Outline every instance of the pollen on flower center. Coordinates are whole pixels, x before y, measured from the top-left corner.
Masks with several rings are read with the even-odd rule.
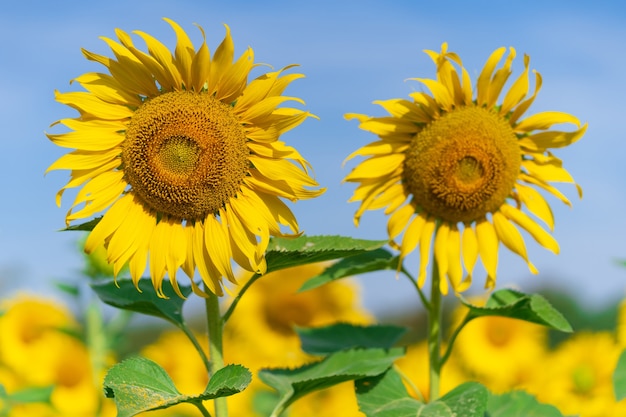
[[[228,200],[236,195],[247,172],[249,152],[243,128],[232,112],[231,107],[205,93],[181,92],[170,92],[151,99],[137,109],[128,126],[122,154],[125,176],[133,191],[153,210],[182,219],[200,219],[219,210]]]
[[[496,211],[510,194],[520,172],[521,162],[521,151],[515,134],[507,121],[491,111],[477,107],[465,107],[453,111],[434,121],[415,136],[407,151],[404,166],[403,183],[407,191],[412,194],[415,202],[430,214],[450,222],[470,222],[480,219],[490,212]]]

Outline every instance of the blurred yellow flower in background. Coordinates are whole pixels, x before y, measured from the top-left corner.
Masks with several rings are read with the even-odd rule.
[[[558,346],[556,350],[535,366],[540,372],[535,372],[536,378],[525,385],[524,389],[535,395],[539,401],[555,405],[564,415],[578,415],[582,417],[621,417],[626,415],[626,400],[616,404],[613,388],[612,377],[621,349],[617,344],[614,335],[609,332],[579,332]]]
[[[89,353],[85,345],[71,332],[79,332],[79,326],[66,308],[55,302],[34,296],[22,295],[14,299],[3,301],[1,308],[4,313],[0,318],[0,382],[9,394],[28,388],[54,386],[51,396],[51,404],[29,404],[19,405],[11,409],[9,416],[14,417],[22,415],[78,417],[113,416],[115,411],[112,401],[105,399],[101,387],[103,375],[94,375]]]
[[[58,146],[75,149],[52,164],[47,170],[71,170],[71,179],[57,194],[57,205],[66,189],[81,187],[66,217],[66,224],[106,211],[87,239],[84,250],[91,252],[104,245],[116,276],[127,263],[136,286],[148,263],[153,285],[158,295],[164,297],[162,285],[166,272],[175,291],[182,297],[175,277],[180,267],[192,279],[197,269],[208,291],[222,296],[222,277],[236,284],[231,264],[233,260],[246,270],[263,273],[266,268],[264,254],[271,236],[282,235],[281,226],[287,227],[293,235],[299,233],[297,220],[281,198],[293,201],[319,196],[325,190],[310,190],[319,186],[308,174],[309,164],[295,149],[278,140],[280,135],[298,125],[312,114],[302,110],[279,106],[288,101],[303,103],[300,99],[281,95],[287,86],[302,74],[283,75],[289,67],[262,75],[248,83],[249,72],[255,67],[253,50],[249,48],[234,62],[234,42],[227,25],[225,38],[211,58],[206,41],[196,50],[185,31],[174,21],[165,18],[176,34],[177,44],[173,53],[158,40],[141,31],[134,31],[148,46],[147,54],[136,48],[130,35],[116,28],[117,41],[103,37],[116,59],[83,50],[85,57],[106,67],[109,74],[94,72],[83,74],[74,80],[87,91],[56,93],[56,100],[77,110],[80,116],[57,121],[71,131],[47,136]],[[205,296],[206,292],[190,280],[195,294]]]
[[[345,181],[359,183],[350,201],[362,201],[353,219],[357,225],[366,210],[382,209],[389,216],[388,233],[393,245],[400,251],[400,261],[419,246],[420,256],[419,286],[424,285],[432,244],[440,279],[440,290],[445,295],[448,291],[448,279],[454,291],[461,292],[470,286],[474,267],[479,255],[487,273],[486,287],[491,288],[495,286],[500,242],[526,261],[531,272],[538,272],[528,258],[524,240],[518,227],[528,233],[542,246],[556,253],[560,250],[557,241],[533,219],[520,209],[524,207],[552,230],[554,221],[550,206],[536,187],[570,205],[569,200],[550,183],[575,181],[549,149],[568,146],[581,138],[587,129],[577,118],[567,113],[548,111],[522,118],[533,102],[541,86],[541,76],[536,72],[535,91],[529,96],[529,56],[524,57],[524,71],[513,83],[498,105],[498,99],[512,71],[510,66],[517,53],[512,47],[501,68],[495,69],[506,53],[506,48],[499,48],[491,54],[479,76],[475,90],[458,54],[449,51],[445,42],[440,52],[425,50],[437,67],[437,79],[417,78],[432,93],[416,92],[410,94],[412,101],[401,99],[377,101],[390,115],[383,117],[372,117],[360,114],[347,114],[346,118],[359,120],[360,128],[377,135],[380,139],[353,152],[347,159],[360,156],[367,157],[346,176]],[[572,124],[576,129],[570,132],[551,130],[552,125]]]
[[[455,342],[452,357],[456,358],[470,378],[476,378],[489,387],[493,392],[498,393],[512,390],[521,386],[538,372],[543,372],[542,367],[536,365],[543,361],[548,349],[548,333],[546,327],[520,320],[495,316],[488,316],[475,319],[466,324]],[[467,307],[460,305],[454,313],[454,320],[459,324],[467,312]],[[472,304],[479,305],[476,301]]]

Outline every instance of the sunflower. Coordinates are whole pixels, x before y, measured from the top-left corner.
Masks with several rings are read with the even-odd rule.
[[[202,27],[203,44],[196,50],[185,31],[171,19],[165,19],[175,31],[177,42],[173,54],[155,38],[141,31],[133,32],[147,44],[147,53],[137,48],[129,34],[117,29],[118,41],[102,37],[116,58],[111,58],[83,50],[84,57],[105,66],[109,73],[86,73],[75,79],[86,91],[61,93],[55,91],[56,100],[77,110],[80,117],[63,119],[56,122],[71,130],[65,133],[47,135],[54,144],[75,150],[59,158],[47,170],[71,169],[70,181],[57,193],[57,206],[65,189],[82,186],[66,217],[67,225],[76,220],[90,217],[107,209],[86,240],[85,251],[90,253],[103,244],[116,276],[126,263],[136,286],[149,261],[149,271],[155,291],[163,298],[162,285],[166,272],[174,290],[181,296],[175,274],[180,267],[190,277],[193,292],[204,297],[208,291],[223,296],[222,277],[236,283],[232,266],[233,260],[246,270],[262,273],[267,269],[264,255],[270,236],[285,235],[281,227],[288,227],[291,236],[299,233],[296,218],[280,197],[293,201],[319,196],[323,191],[309,175],[309,164],[295,149],[278,140],[279,136],[312,116],[309,112],[279,105],[289,101],[304,103],[300,99],[281,95],[286,87],[302,74],[282,74],[288,67],[264,74],[248,83],[249,72],[255,67],[253,50],[249,48],[235,61],[233,42],[227,25],[225,37],[211,58]],[[196,268],[206,287],[202,290],[193,280]]]
[[[529,96],[529,56],[524,57],[524,71],[512,84],[499,105],[498,99],[511,73],[515,51],[512,47],[502,66],[496,69],[506,53],[506,48],[499,48],[491,54],[478,78],[476,88],[472,89],[471,80],[458,55],[448,51],[444,42],[441,52],[425,51],[437,66],[437,79],[415,78],[431,92],[411,92],[412,100],[396,99],[376,102],[390,114],[385,117],[371,117],[360,114],[347,114],[346,119],[357,119],[362,129],[378,135],[379,139],[357,150],[348,157],[362,156],[367,157],[344,180],[359,183],[350,201],[362,201],[353,219],[357,226],[364,211],[384,208],[384,214],[389,215],[388,232],[392,246],[399,250],[401,260],[418,247],[421,259],[418,280],[420,287],[424,284],[432,245],[443,294],[448,292],[447,276],[453,289],[459,293],[470,286],[474,267],[479,255],[487,273],[486,288],[495,286],[499,242],[524,259],[532,273],[538,272],[528,258],[525,243],[520,228],[534,238],[539,244],[555,253],[559,251],[558,243],[524,208],[552,230],[555,222],[550,206],[539,189],[551,194],[568,205],[572,204],[551,182],[576,183],[549,149],[568,146],[582,137],[586,129],[575,116],[561,112],[549,111],[522,118],[535,99],[543,80],[535,70],[535,91]],[[577,128],[570,132],[550,130],[554,124],[573,124]],[[576,185],[580,198],[582,190]]]

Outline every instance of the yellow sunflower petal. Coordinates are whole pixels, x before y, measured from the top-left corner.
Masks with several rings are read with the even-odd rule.
[[[524,64],[525,68],[523,72],[512,85],[505,97],[500,110],[500,114],[504,116],[506,115],[525,98],[528,93],[529,87],[529,81],[528,77],[530,57],[527,55],[524,56]]]
[[[409,203],[395,211],[389,218],[387,226],[388,234],[389,238],[393,240],[402,233],[409,223],[410,218],[415,214],[415,210],[413,206]]]
[[[567,113],[554,111],[549,111],[532,115],[519,122],[515,127],[515,131],[522,133],[531,132],[537,130],[544,130],[548,129],[555,124],[570,123],[580,127],[580,123],[579,119],[572,115]]]
[[[448,273],[449,264],[448,263],[448,240],[450,229],[448,222],[442,222],[439,226],[436,231],[434,247],[435,260],[437,264],[438,275],[439,275],[440,290],[443,295],[446,295],[448,291],[448,283],[446,277]]]
[[[502,47],[497,49],[491,54],[483,68],[478,78],[476,90],[477,90],[477,102],[480,107],[488,103],[489,95],[488,97],[492,75],[498,63],[506,52],[506,48]]]
[[[559,254],[559,246],[557,241],[548,233],[523,212],[512,206],[505,204],[500,208],[500,212],[510,220],[514,222],[525,230],[542,246],[556,254]]]
[[[428,218],[422,230],[422,231],[419,243],[420,251],[420,266],[418,276],[418,285],[420,288],[424,285],[426,278],[427,273],[427,269],[429,262],[430,258],[431,246],[436,225],[436,220],[432,218]]]
[[[552,231],[554,228],[554,217],[550,206],[542,195],[535,189],[518,183],[515,188],[518,193],[521,202],[527,207],[530,212],[542,220]]]
[[[198,26],[202,34],[203,42],[193,58],[192,63],[191,85],[194,91],[199,92],[206,88],[208,84],[207,82],[211,73],[212,62],[210,58],[210,52],[206,41],[206,37],[202,27]]]
[[[131,109],[123,105],[108,103],[89,93],[85,92],[73,92],[61,93],[55,90],[55,98],[58,102],[74,108],[79,111],[83,119],[94,118],[104,120],[118,120],[127,119],[131,117],[133,113]]]
[[[209,215],[205,220],[205,244],[211,260],[216,267],[220,274],[228,279],[232,282],[236,283],[231,263],[232,253],[225,222],[220,222],[215,216]]]
[[[403,259],[416,248],[420,240],[426,221],[425,216],[419,214],[414,217],[405,230],[400,248],[399,262],[398,269],[399,271]]]
[[[177,42],[175,52],[175,64],[181,77],[183,85],[188,89],[192,89],[192,63],[195,52],[193,44],[186,33],[177,23],[170,19],[164,17],[164,19],[172,28],[176,32]]]
[[[85,244],[85,252],[90,253],[103,244],[106,239],[117,229],[134,203],[132,194],[127,194],[114,203],[87,237]]]
[[[516,227],[500,212],[494,212],[492,215],[494,227],[499,240],[509,249],[524,259],[527,263],[531,273],[536,274],[538,273],[537,269],[529,260],[527,254],[525,243],[523,237]]]
[[[211,65],[207,89],[209,93],[213,94],[220,84],[222,77],[225,75],[232,64],[234,57],[234,45],[230,33],[230,29],[228,25],[225,25],[226,33],[225,37],[216,50]]]
[[[541,132],[523,138],[519,140],[520,146],[530,151],[537,151],[542,152],[550,148],[558,148],[568,146],[578,141],[585,133],[588,125],[584,124],[580,129],[571,132],[555,131]]]
[[[476,222],[476,235],[480,257],[484,267],[488,275],[486,284],[486,288],[491,288],[495,285],[498,260],[498,237],[492,224],[486,218]]]
[[[463,268],[461,264],[461,235],[456,225],[451,225],[448,235],[447,249],[448,267],[447,273],[452,287],[455,292],[461,292],[467,289],[468,287],[463,281]]]
[[[463,265],[468,274],[465,276],[464,281],[468,286],[471,284],[474,267],[478,258],[479,251],[478,246],[478,241],[475,232],[470,225],[466,225],[463,231],[462,238],[462,253]]]
[[[525,100],[520,103],[513,111],[509,119],[509,122],[513,127],[517,121],[528,109],[533,102],[537,95],[541,87],[542,83],[542,78],[539,72],[532,70],[535,75],[535,88],[532,96]]]

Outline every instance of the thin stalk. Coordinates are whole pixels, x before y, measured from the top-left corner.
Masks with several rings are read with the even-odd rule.
[[[203,417],[212,417],[208,410],[205,408],[202,402],[198,402],[200,403],[193,403],[199,410],[201,413]]]
[[[193,333],[185,323],[181,323],[178,327],[181,329],[194,346],[201,358],[206,368],[207,372],[211,373],[211,363],[205,352],[203,348],[200,344],[198,340]]]
[[[401,272],[409,279],[416,290],[425,309],[428,310],[430,309],[430,304],[423,292],[419,286],[416,279],[415,279],[403,266],[400,271]]]
[[[438,266],[435,256],[433,255],[430,305],[428,321],[428,341],[429,363],[429,389],[430,393],[429,398],[430,402],[434,401],[439,398],[441,368],[440,351],[442,331],[441,327],[442,315],[442,296],[440,290],[440,282]]]
[[[237,295],[234,299],[223,316],[222,323],[226,323],[236,307],[238,303],[243,295],[247,290],[256,280],[262,276],[261,274],[254,274],[242,287]]]
[[[394,364],[393,368],[400,376],[409,386],[414,392],[417,397],[418,400],[424,402],[425,400],[423,396],[423,395],[419,389],[413,382],[399,367]]]
[[[444,354],[441,358],[441,367],[446,363],[450,356],[456,339],[465,325],[473,319],[468,319],[469,315],[467,315],[464,319],[462,323],[456,328],[449,341],[446,350]]]
[[[223,334],[223,320],[220,314],[219,303],[218,297],[207,288],[208,297],[205,299],[206,313],[208,328],[209,350],[210,356],[209,377],[212,377],[216,372],[224,367],[223,348],[223,344],[222,340]],[[228,413],[226,400],[225,396],[214,399],[215,417],[227,417]]]

